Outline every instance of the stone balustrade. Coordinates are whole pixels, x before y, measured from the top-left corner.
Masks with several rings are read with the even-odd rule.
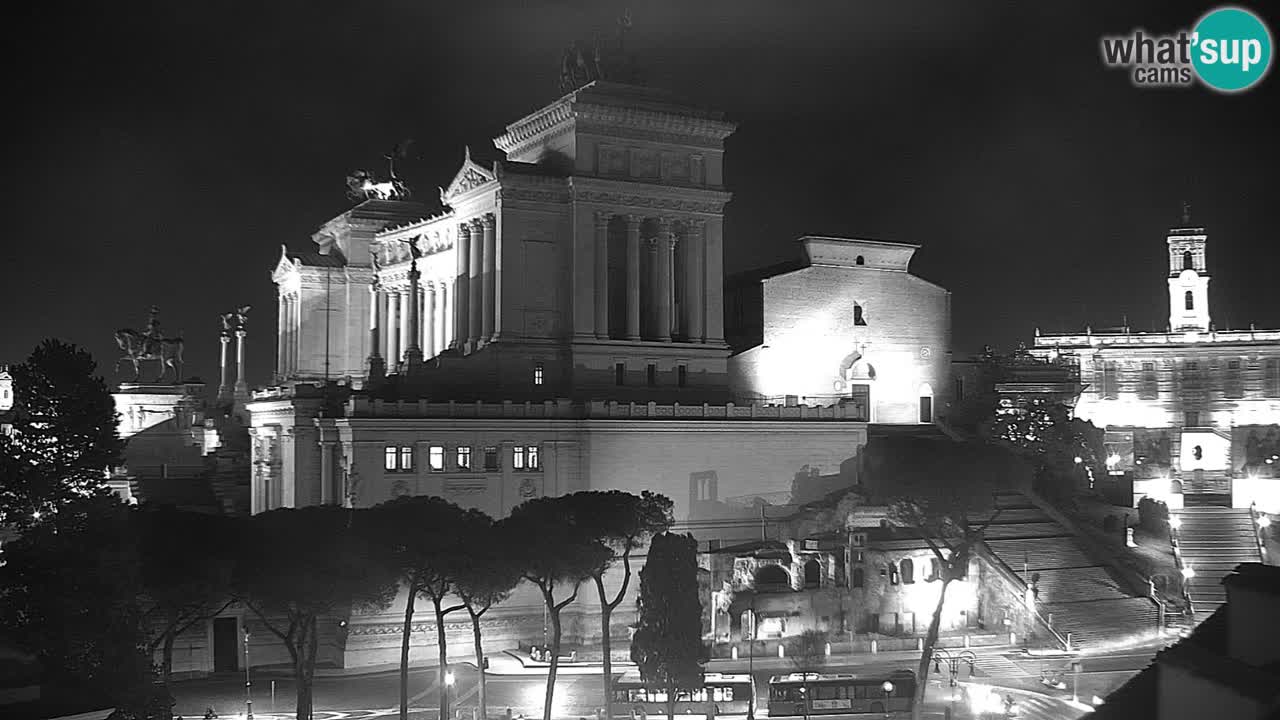
[[[1131,333],[1066,334],[1060,335],[1043,334],[1035,338],[1034,343],[1036,349],[1046,349],[1058,347],[1113,345],[1130,346],[1175,345],[1205,343],[1230,343],[1273,342],[1280,341],[1280,330],[1225,330],[1223,331],[1206,331]]]
[[[560,419],[756,420],[784,421],[797,420],[813,420],[863,422],[854,408],[843,406],[820,407],[803,405],[791,406],[738,405],[731,403],[721,405],[701,404],[695,405],[644,403],[621,403],[614,401],[593,401],[583,404],[564,399],[520,403],[509,401],[498,403],[475,402],[387,401],[354,396],[346,404],[346,416],[360,418],[395,418]]]

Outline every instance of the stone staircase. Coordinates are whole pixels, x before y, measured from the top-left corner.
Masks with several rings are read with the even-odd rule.
[[[1187,505],[1202,506],[1230,506],[1232,489],[1230,475],[1225,471],[1196,470],[1179,473],[1184,495],[1184,501]]]
[[[1194,569],[1194,575],[1186,584],[1197,624],[1217,610],[1226,600],[1222,579],[1241,563],[1262,561],[1256,538],[1256,531],[1250,510],[1208,506],[1188,506],[1173,514],[1182,521],[1176,535],[1179,553],[1183,566]]]
[[[998,496],[1002,512],[986,533],[988,549],[1026,584],[1036,577],[1037,609],[1042,617],[1062,639],[1070,633],[1073,648],[1089,647],[1144,631],[1155,631],[1158,623],[1158,608],[1152,600],[1129,594],[1102,561],[1093,558],[1085,545],[1066,527],[1056,521],[1022,494],[1010,493]]]

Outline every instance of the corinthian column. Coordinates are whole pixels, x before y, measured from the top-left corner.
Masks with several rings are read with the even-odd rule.
[[[437,299],[435,282],[428,282],[424,288],[424,329],[423,340],[425,357],[433,357],[438,353],[436,335],[436,305]]]
[[[367,376],[369,381],[373,382],[381,378],[385,373],[385,362],[381,356],[380,345],[380,309],[381,299],[376,278],[375,282],[370,285],[370,352],[367,362]]]
[[[482,293],[482,321],[480,337],[486,343],[492,339],[495,330],[496,270],[496,238],[495,233],[496,219],[493,214],[486,214],[481,219],[483,238]]]
[[[287,336],[288,325],[287,314],[287,304],[284,294],[279,294],[278,299],[278,326],[277,349],[277,377],[282,380],[286,374]],[[223,348],[224,357],[223,365],[225,368],[225,342]],[[226,384],[225,375],[222,384]]]
[[[640,237],[641,217],[634,215],[626,215],[626,289],[627,293],[626,308],[627,313],[626,332],[628,340],[640,340]]]
[[[406,340],[405,361],[411,365],[421,363],[423,357],[420,342],[421,320],[420,309],[421,295],[419,282],[420,278],[420,272],[416,267],[416,258],[411,261],[409,273],[409,286],[406,298],[408,309],[405,327],[407,336]]]
[[[402,347],[399,339],[400,319],[400,295],[398,291],[389,289],[387,292],[388,308],[387,316],[388,322],[387,332],[388,336],[388,350],[387,354],[388,368],[392,370],[397,366]]]
[[[236,330],[237,345],[236,356],[236,379],[234,387],[234,395],[239,399],[243,399],[248,397],[248,393],[247,382],[244,376],[245,352],[245,339],[247,334],[246,330],[241,327]]]
[[[469,295],[469,308],[467,326],[467,338],[469,346],[474,350],[478,344],[483,331],[483,281],[482,277],[483,269],[483,224],[477,219],[471,222],[472,240],[470,249],[468,275]]]
[[[228,347],[230,342],[230,338],[225,331],[220,336],[221,351],[220,354],[220,383],[217,396],[219,401],[225,401],[229,396],[231,391],[228,380],[228,369],[227,365]]]
[[[396,357],[397,362],[402,362],[410,348],[412,307],[414,298],[410,293],[408,288],[401,288],[398,292],[399,303],[398,330],[398,351]]]
[[[670,342],[673,310],[673,257],[676,241],[671,229],[671,221],[664,217],[660,222],[660,230],[655,242],[656,255],[655,260],[657,320],[655,332],[659,341]]]
[[[469,329],[469,270],[471,239],[471,230],[469,224],[459,224],[457,231],[457,240],[455,244],[456,276],[454,288],[453,317],[453,329],[451,347],[462,349],[466,342]]]
[[[699,218],[687,222],[687,232],[684,241],[684,275],[685,281],[683,330],[687,340],[691,342],[705,342],[703,318],[705,314],[704,263],[704,241],[703,237],[705,222]]]
[[[603,211],[596,211],[595,216],[595,280],[594,284],[595,294],[595,336],[600,339],[610,338],[609,315],[608,256],[608,227],[611,214]]]

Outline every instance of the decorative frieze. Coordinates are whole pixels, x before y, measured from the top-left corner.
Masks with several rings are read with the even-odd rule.
[[[595,203],[617,207],[639,208],[653,210],[710,214],[721,214],[727,198],[723,201],[702,201],[687,199],[587,190],[580,190],[574,193],[575,200],[582,202]]]

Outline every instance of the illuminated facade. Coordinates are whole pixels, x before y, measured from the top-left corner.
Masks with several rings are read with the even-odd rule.
[[[1208,291],[1207,233],[1185,221],[1167,234],[1169,325],[1165,332],[1134,332],[1125,327],[1119,331],[1050,335],[1037,333],[1033,352],[1040,357],[1076,365],[1086,386],[1076,406],[1076,415],[1106,429],[1112,471],[1134,473],[1136,501],[1146,494],[1175,503],[1189,501],[1246,506],[1255,501],[1274,512],[1280,510],[1280,476],[1276,472],[1280,449],[1275,433],[1280,421],[1280,330],[1218,330],[1211,320]]]

